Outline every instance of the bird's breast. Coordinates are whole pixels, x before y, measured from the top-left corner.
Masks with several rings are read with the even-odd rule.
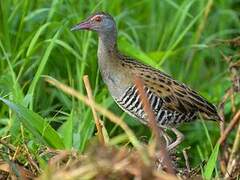
[[[116,98],[120,97],[129,86],[130,78],[118,64],[115,60],[114,58],[110,58],[109,56],[103,55],[100,53],[98,56],[98,62],[100,71],[104,82],[107,86],[111,95],[115,98]]]

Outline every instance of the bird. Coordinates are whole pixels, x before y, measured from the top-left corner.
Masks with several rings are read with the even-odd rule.
[[[207,120],[222,121],[215,106],[195,91],[183,83],[176,80],[167,74],[146,64],[141,63],[140,61],[131,57],[125,55],[119,51],[117,43],[117,28],[114,18],[109,14],[105,12],[96,12],[81,22],[71,28],[71,31],[86,30],[93,31],[98,34],[98,51],[97,49],[98,64],[102,78],[115,102],[119,105],[121,109],[144,124],[148,124],[148,120],[147,115],[143,108],[143,104],[134,80],[135,77],[140,78],[143,83],[146,96],[153,111],[155,116],[155,120],[158,127],[172,130],[176,136],[176,140],[173,142],[169,136],[165,134],[164,136],[167,145],[167,149],[171,150],[177,147],[183,140],[184,136],[176,127],[181,123],[193,121],[199,117],[202,117]]]

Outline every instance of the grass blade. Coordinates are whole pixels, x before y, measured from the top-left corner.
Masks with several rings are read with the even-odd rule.
[[[36,45],[37,41],[42,33],[50,24],[51,23],[47,23],[43,25],[38,29],[38,30],[32,39],[28,48],[26,55],[27,57],[30,56],[33,50]]]
[[[39,66],[32,82],[28,91],[28,94],[32,95],[32,97],[38,81],[39,80],[42,73],[51,53],[56,41],[61,29],[54,35],[54,36],[48,46],[45,53],[44,53],[43,57]],[[30,104],[30,109],[32,109],[33,103],[33,98]]]
[[[205,167],[204,168],[204,174],[203,174],[206,179],[211,179],[212,177],[213,172],[216,164],[219,151],[219,147],[220,147],[219,143],[217,143],[214,148],[208,161]]]
[[[73,112],[71,112],[71,113],[64,124],[60,127],[59,132],[61,134],[63,138],[63,142],[67,150],[68,148],[69,150],[72,149],[73,145]]]
[[[49,146],[53,148],[61,149],[65,148],[64,147],[62,140],[56,131],[48,124],[46,120],[45,120],[40,116],[36,113],[19,104],[16,104],[9,101],[5,99],[0,97],[0,100],[3,102],[11,109],[18,114],[17,115],[17,116],[21,121],[26,128],[35,136],[37,136],[37,139],[41,141],[46,143]]]

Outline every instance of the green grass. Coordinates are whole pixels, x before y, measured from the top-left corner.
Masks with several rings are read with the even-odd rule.
[[[87,32],[80,32],[74,33],[70,31],[71,27],[95,11],[106,11],[112,14],[117,22],[119,30],[119,48],[127,54],[137,58],[141,61],[158,68],[170,74],[176,79],[182,81],[198,91],[210,101],[216,104],[220,102],[226,89],[230,87],[228,68],[222,59],[220,50],[229,55],[233,50],[225,46],[215,47],[211,45],[217,39],[224,39],[236,37],[240,32],[239,12],[240,6],[237,1],[209,0],[152,0],[126,1],[122,0],[110,1],[103,0],[99,1],[68,0],[39,1],[21,0],[1,0],[0,5],[0,95],[8,106],[0,102],[0,137],[9,136],[9,142],[17,146],[25,141],[31,151],[37,153],[40,147],[44,145],[55,148],[75,149],[83,153],[88,144],[95,139],[95,127],[91,111],[89,107],[44,82],[43,75],[48,75],[75,88],[81,93],[86,94],[82,78],[86,73],[89,77],[96,101],[116,114],[122,117],[123,113],[115,104],[101,78],[97,64],[97,37],[95,33]],[[216,161],[218,150],[216,143],[219,136],[219,128],[217,124],[208,121],[204,125],[200,121],[179,127],[187,137],[178,150],[190,145],[189,155],[191,167],[198,165],[202,159],[209,160],[203,174],[205,178],[217,177],[216,171],[212,170],[218,168]],[[126,143],[127,139],[122,129],[102,117],[110,137],[110,142],[117,146]],[[140,139],[144,136],[151,137],[148,129],[125,114],[124,119]],[[229,101],[225,110],[227,120],[231,116]],[[230,138],[231,143],[234,138]]]

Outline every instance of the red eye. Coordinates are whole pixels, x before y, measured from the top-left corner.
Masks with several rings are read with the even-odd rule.
[[[96,16],[94,20],[98,22],[101,22],[102,18],[99,16],[97,16],[97,18]]]

